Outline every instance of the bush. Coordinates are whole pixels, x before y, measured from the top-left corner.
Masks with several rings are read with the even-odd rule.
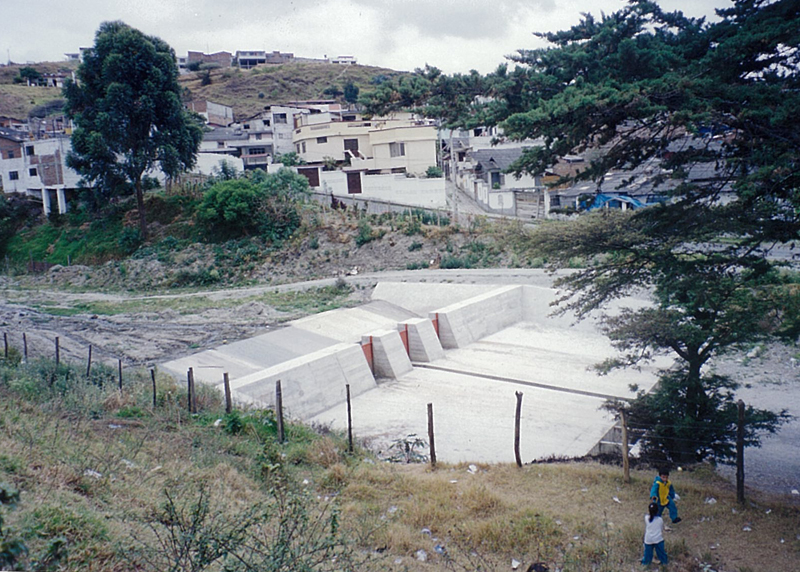
[[[358,226],[358,233],[355,240],[357,246],[360,247],[368,243],[376,238],[376,236],[371,226],[366,219],[360,219]]]
[[[426,178],[439,178],[443,177],[443,172],[441,168],[437,166],[430,166],[426,171]]]

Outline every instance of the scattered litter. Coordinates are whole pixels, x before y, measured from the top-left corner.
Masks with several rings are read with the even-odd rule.
[[[581,489],[581,492],[588,492],[588,488],[585,488],[585,487]]]
[[[102,476],[102,474],[94,470],[90,469],[86,469],[83,474],[85,475],[83,476],[91,477],[96,479],[100,479]]]
[[[431,535],[431,531],[429,528],[425,527],[421,530],[422,533],[427,535]]]
[[[616,496],[614,496],[612,500],[617,503],[621,504],[621,503],[620,499]]]
[[[675,501],[679,501],[680,499],[680,495],[677,493],[674,494],[674,499]]]
[[[720,545],[719,543],[715,543],[715,544],[710,545],[710,549],[713,550],[714,550],[718,549]]]
[[[422,562],[426,562],[427,560],[427,554],[425,550],[419,549],[415,554],[417,560]]]
[[[401,564],[402,564],[403,561],[402,558],[399,558],[395,559],[394,563],[398,565]]]
[[[369,458],[365,458],[363,462],[369,464],[375,464],[375,462],[373,459]]]
[[[468,472],[471,474],[476,474],[478,469],[477,470],[477,466],[473,464],[470,464],[468,468]]]
[[[737,514],[738,511],[734,508],[731,509],[731,510],[733,514]]]
[[[123,427],[122,425],[116,424],[110,424],[109,423],[108,428],[113,429],[118,429]]]
[[[521,563],[515,559],[512,558],[511,565],[512,570],[517,570]]]
[[[765,514],[770,514],[772,511],[772,509],[767,509],[769,510],[766,510]]]
[[[394,514],[398,509],[398,507],[394,505],[393,505],[389,507],[387,511],[390,514]]]
[[[744,526],[742,530],[746,532],[748,532],[752,530],[750,526]]]
[[[152,469],[151,470],[150,472],[154,472],[158,471],[163,468],[162,467],[161,465],[158,465]]]
[[[136,464],[133,462],[127,459],[124,459],[124,457],[121,461],[127,468],[131,469],[136,468]]]
[[[781,545],[782,544],[786,543],[785,542],[785,541],[782,537],[780,540]]]
[[[440,544],[436,544],[434,547],[434,551],[438,554],[443,555],[446,551],[445,547]]]
[[[562,524],[562,521],[558,520],[555,520],[555,524],[560,525]]]
[[[711,497],[707,497],[705,500],[705,504],[707,504],[712,505],[717,503],[717,501],[715,498]]]
[[[215,427],[219,427],[222,423],[222,419],[220,418],[216,420],[213,425]]]
[[[800,495],[800,491],[799,491],[796,489],[792,489],[791,494],[794,495]]]
[[[302,483],[303,485],[307,485],[309,484],[309,480],[308,479],[304,479]]]
[[[577,535],[573,537],[573,540],[578,540],[581,538],[579,537],[581,536]]]
[[[455,479],[454,479],[449,483],[452,485],[456,484],[458,481]]]

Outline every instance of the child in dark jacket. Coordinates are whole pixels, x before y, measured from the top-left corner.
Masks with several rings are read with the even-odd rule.
[[[665,507],[668,509],[671,521],[676,524],[682,520],[678,515],[677,507],[675,503],[676,494],[674,488],[669,479],[669,470],[664,468],[659,471],[659,475],[655,477],[650,493],[651,501],[658,505],[658,515],[660,517]]]
[[[644,553],[641,563],[644,565],[649,565],[653,558],[654,551],[661,563],[666,565],[668,562],[668,557],[665,548],[663,533],[663,520],[659,514],[659,507],[658,503],[654,502],[648,506],[648,513],[645,518]]]

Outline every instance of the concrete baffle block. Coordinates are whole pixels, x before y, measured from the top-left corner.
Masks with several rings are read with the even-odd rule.
[[[398,325],[398,330],[403,330],[407,328],[408,332],[409,352],[411,361],[418,362],[430,362],[444,357],[444,352],[438,336],[431,320],[423,318],[415,318],[406,321]]]
[[[396,379],[412,370],[412,365],[398,331],[392,330],[381,330],[369,335],[362,336],[362,345],[371,342],[372,344],[374,374],[376,378],[387,378]]]
[[[462,348],[486,336],[501,330],[521,320],[523,316],[522,286],[505,286],[429,313],[429,318],[433,319],[438,313],[439,327],[439,337],[443,348],[448,349]]]

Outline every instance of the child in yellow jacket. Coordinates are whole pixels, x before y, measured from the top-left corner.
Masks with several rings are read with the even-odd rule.
[[[669,471],[666,467],[659,470],[659,474],[655,478],[650,493],[651,500],[659,505],[658,516],[663,513],[664,508],[668,509],[671,521],[676,524],[682,520],[678,515],[677,507],[675,503],[676,494],[673,486],[669,479]]]

